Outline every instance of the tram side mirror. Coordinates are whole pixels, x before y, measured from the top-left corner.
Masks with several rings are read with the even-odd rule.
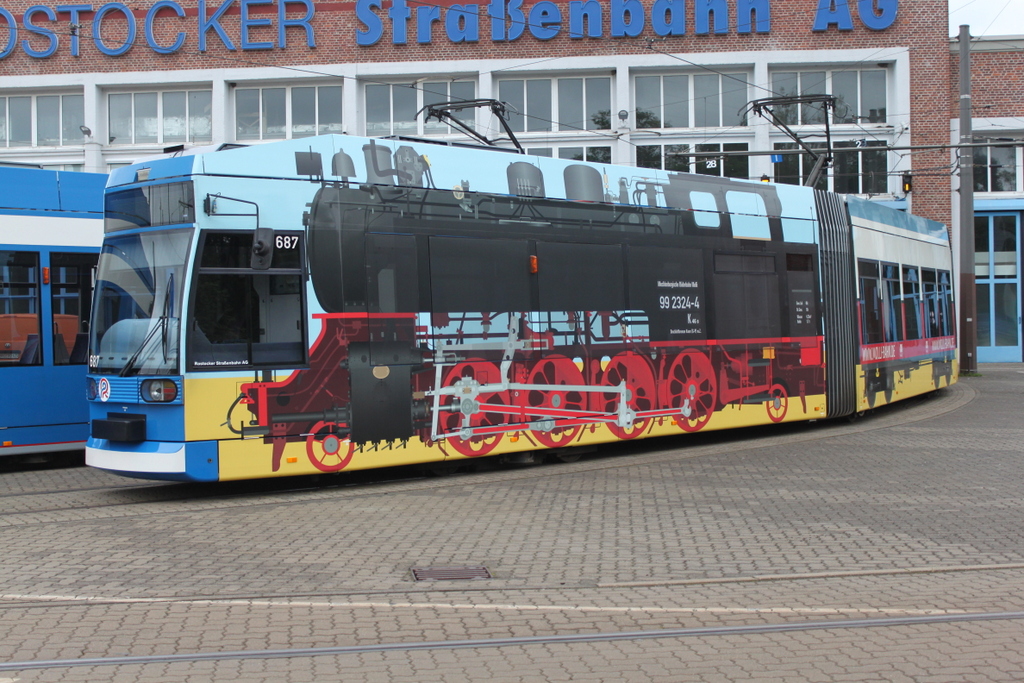
[[[274,230],[270,228],[257,228],[254,232],[250,265],[250,268],[254,270],[264,270],[269,269],[272,261],[274,238]]]

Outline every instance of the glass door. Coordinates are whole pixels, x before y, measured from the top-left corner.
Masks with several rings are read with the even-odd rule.
[[[1020,260],[1019,243],[1020,214],[1012,213],[975,214],[975,270],[977,301],[977,350],[979,362],[1021,362]]]

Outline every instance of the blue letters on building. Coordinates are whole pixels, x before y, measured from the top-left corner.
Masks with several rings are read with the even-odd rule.
[[[526,6],[523,0],[488,0],[487,4],[454,4],[446,6],[397,0],[355,0],[356,44],[369,47],[381,41],[389,28],[392,44],[432,44],[435,33],[443,32],[450,43],[477,43],[488,22],[491,42],[515,41],[528,31],[532,37],[545,42],[565,33],[572,39],[601,39],[607,25],[612,38],[636,38],[649,28],[657,36],[684,36],[691,25],[694,35],[728,34],[732,25],[738,34],[771,33],[771,0],[650,0],[648,9],[641,0],[571,0],[561,3],[550,0],[537,0]],[[64,40],[72,57],[82,55],[82,41],[91,39],[95,50],[109,56],[121,56],[133,48],[141,27],[146,46],[157,54],[174,54],[188,43],[186,12],[179,0],[156,0],[145,10],[135,10],[122,2],[99,4],[33,5],[20,18],[0,6],[0,60],[19,48],[31,58],[48,58],[58,52]],[[267,50],[287,47],[287,28],[300,29],[309,48],[317,47],[314,32],[315,0],[211,0],[199,0],[195,29],[196,49],[204,52],[210,39],[229,50]],[[818,0],[811,31],[854,30],[854,6],[860,24],[873,31],[888,29],[897,19],[899,0]],[[230,35],[224,20],[229,13],[238,15],[238,36]],[[125,28],[114,38],[104,37],[105,20]],[[92,24],[90,33],[60,28],[65,22],[75,28]],[[803,16],[786,21],[806,21]],[[157,38],[158,33],[174,38]]]
[[[187,42],[185,29],[177,31],[172,42],[159,43],[156,37],[156,29],[160,24],[184,28],[185,10],[177,0],[157,0],[137,16],[135,11],[122,2],[111,2],[97,6],[90,4],[69,4],[50,7],[35,5],[27,9],[20,19],[5,8],[0,7],[0,59],[9,56],[19,46],[26,55],[36,58],[46,58],[55,54],[66,38],[70,56],[79,57],[82,51],[82,40],[90,38],[97,52],[110,56],[123,55],[134,47],[141,22],[147,48],[159,54],[171,54],[180,50]],[[206,50],[208,34],[212,32],[225,48],[236,51],[236,45],[221,23],[226,13],[237,9],[239,13],[239,44],[242,50],[261,50],[286,47],[286,29],[290,27],[303,30],[308,48],[316,47],[312,22],[315,12],[314,0],[224,0],[209,14],[205,0],[199,0],[196,28],[197,50]],[[104,22],[114,20],[126,29],[115,39],[105,38]],[[276,20],[276,40],[254,40],[252,34],[257,29],[273,29]],[[302,18],[288,17],[288,11],[304,11]],[[91,23],[91,30],[88,35],[77,28]],[[252,12],[253,7],[265,6],[272,11]],[[67,23],[76,28],[69,33],[66,28]]]

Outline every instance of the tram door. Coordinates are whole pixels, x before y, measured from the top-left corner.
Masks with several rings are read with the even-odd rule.
[[[1019,251],[1020,213],[993,213],[975,215],[975,272],[977,305],[977,350],[979,362],[1017,362],[1022,361],[1020,291],[1020,255]]]

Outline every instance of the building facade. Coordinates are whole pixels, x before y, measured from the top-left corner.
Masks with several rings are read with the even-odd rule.
[[[979,362],[1017,362],[1022,360],[1022,341],[1021,232],[1024,213],[1024,92],[1024,37],[992,37],[971,40],[971,130],[973,134],[973,181],[974,225],[966,228],[974,231],[974,273],[976,280],[977,349]],[[959,46],[955,40],[951,47],[952,77],[950,101],[954,103],[950,119],[950,142],[960,141],[960,124],[957,112],[959,93]],[[960,175],[953,176],[951,197],[955,213],[959,214]],[[957,167],[958,151],[953,150],[949,162]]]

